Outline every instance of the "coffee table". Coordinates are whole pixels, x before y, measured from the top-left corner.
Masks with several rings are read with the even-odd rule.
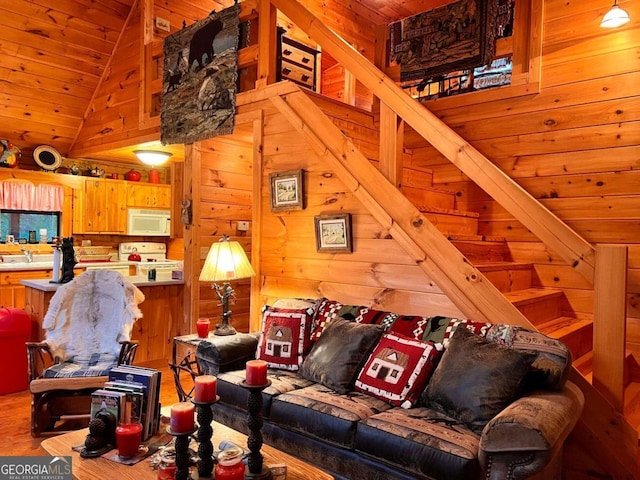
[[[72,456],[72,477],[77,480],[115,479],[120,480],[156,480],[157,472],[150,467],[150,456],[144,460],[132,466],[123,465],[100,457],[92,459],[82,458],[72,447],[83,444],[89,429],[82,429],[47,439],[41,442],[41,447],[48,453],[54,456]],[[333,476],[313,466],[265,444],[260,451],[264,457],[264,464],[268,466],[284,463],[287,467],[287,480],[334,480]],[[213,422],[213,435],[212,442],[215,447],[224,439],[246,448],[247,437],[243,434],[221,424]],[[192,478],[197,479],[197,469],[192,468]]]

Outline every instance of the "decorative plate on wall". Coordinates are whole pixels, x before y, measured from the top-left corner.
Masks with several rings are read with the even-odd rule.
[[[46,171],[54,171],[58,169],[62,163],[62,158],[59,152],[53,147],[46,145],[42,145],[35,148],[33,152],[33,157],[36,164]]]

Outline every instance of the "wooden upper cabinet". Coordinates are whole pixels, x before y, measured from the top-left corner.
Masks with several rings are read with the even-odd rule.
[[[103,233],[126,234],[126,203],[124,199],[126,195],[126,183],[120,180],[85,178],[83,188],[74,191],[73,226],[74,233]]]
[[[171,208],[171,185],[144,184],[127,182],[127,207],[148,208],[162,208],[167,209]]]

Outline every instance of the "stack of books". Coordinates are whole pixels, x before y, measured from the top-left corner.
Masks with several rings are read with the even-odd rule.
[[[118,422],[123,423],[140,422],[143,427],[143,440],[147,440],[158,431],[161,407],[159,401],[161,374],[160,370],[136,366],[121,365],[112,369],[109,375],[109,380],[102,389],[95,391],[92,395],[91,416],[93,417],[103,407],[112,413]]]

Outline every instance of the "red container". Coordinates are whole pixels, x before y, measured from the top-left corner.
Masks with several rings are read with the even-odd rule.
[[[28,373],[27,356],[25,343],[30,340],[31,332],[31,321],[29,316],[23,309],[13,308],[0,308],[0,376],[3,380],[0,384],[0,395],[26,390],[28,386]]]

